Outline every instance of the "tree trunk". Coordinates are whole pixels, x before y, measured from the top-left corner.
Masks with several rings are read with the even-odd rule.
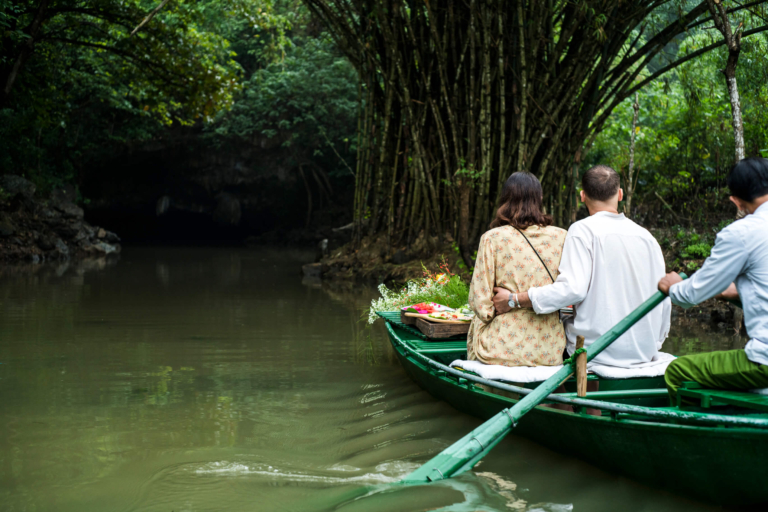
[[[589,2],[589,9],[580,2],[476,0],[302,0],[323,23],[359,71],[364,101],[358,131],[358,162],[354,211],[357,242],[370,215],[369,237],[392,228],[391,211],[397,203],[400,235],[389,239],[411,241],[422,232],[438,240],[450,231],[456,233],[463,259],[470,266],[477,238],[485,229],[509,170],[529,170],[542,180],[543,193],[559,217],[575,221],[578,204],[577,196],[578,166],[589,143],[601,130],[612,110],[638,89],[638,77],[662,50],[680,34],[700,24],[708,3],[701,2],[640,43],[630,41],[631,33],[661,5],[657,0],[638,0],[634,2]],[[402,171],[408,179],[393,187],[395,146],[401,130],[406,151]],[[560,198],[567,188],[570,213]],[[626,190],[634,193],[634,180]]]
[[[742,117],[736,74],[736,66],[739,55],[739,50],[733,52],[729,50],[729,58],[724,72],[726,79],[732,111],[732,120],[734,136],[735,150],[735,158],[737,162],[745,158],[745,147]]]
[[[634,111],[630,137],[629,159],[627,175],[625,181],[625,197],[624,212],[627,217],[631,217],[631,204],[635,181],[634,180],[634,167],[635,145],[639,108],[639,92],[637,92],[633,109]]]
[[[305,229],[309,227],[311,221],[311,217],[313,206],[312,194],[309,183],[306,178],[303,168],[303,164],[298,166],[300,175],[304,184],[307,195],[307,209],[305,221]]]
[[[0,109],[6,106],[14,85],[22,68],[32,54],[40,31],[46,16],[50,0],[42,0],[39,5],[36,12],[35,17],[30,25],[25,31],[28,37],[15,58],[12,67],[4,76],[2,93],[0,95]]]
[[[579,207],[578,178],[579,173],[578,171],[581,159],[581,149],[578,149],[573,158],[572,167],[571,186],[573,195],[572,196],[572,205],[570,219],[571,224],[576,222],[577,218],[577,214]]]
[[[470,195],[472,188],[466,183],[459,185],[460,195],[459,228],[459,248],[463,259],[468,268],[474,267],[474,262],[471,256],[472,252],[470,248],[469,231]]]
[[[721,0],[706,0],[715,25],[721,33],[728,49],[728,58],[724,72],[732,111],[732,123],[734,135],[735,153],[735,161],[738,162],[745,158],[745,148],[742,117],[736,75],[736,70],[741,48],[741,23],[737,26],[735,35],[731,27],[726,10]],[[734,330],[736,335],[740,334],[743,324],[743,309],[734,307]]]

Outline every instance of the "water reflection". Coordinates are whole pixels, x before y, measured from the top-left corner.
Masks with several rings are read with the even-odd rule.
[[[681,355],[722,350],[743,349],[749,339],[745,335],[734,334],[732,329],[715,326],[695,318],[686,318],[676,306],[673,311],[673,318],[669,337],[665,342],[662,350],[677,355]]]
[[[496,448],[477,472],[434,486],[409,488],[390,485],[480,423],[429,396],[413,384],[398,365],[381,325],[370,328],[360,319],[375,290],[356,286],[302,281],[297,268],[310,256],[294,250],[164,249],[126,249],[118,260],[0,269],[0,502],[3,510],[163,510],[499,510],[569,510],[580,506],[591,510],[644,509],[690,510],[692,503],[611,476],[512,436]],[[683,340],[708,338],[687,331]]]

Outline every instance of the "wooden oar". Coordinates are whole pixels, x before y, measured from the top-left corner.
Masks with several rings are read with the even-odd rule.
[[[575,369],[577,385],[577,396],[582,398],[586,396],[587,388],[587,356],[584,352],[576,356],[576,365]],[[575,348],[577,350],[583,347],[585,340],[584,336],[578,335]]]
[[[563,368],[541,384],[512,407],[502,411],[446,449],[415,471],[403,479],[400,483],[415,484],[428,483],[458,475],[470,469],[510,432],[524,415],[543,401],[574,373],[572,364],[564,364]],[[586,352],[588,361],[595,357],[665,299],[666,295],[660,292],[656,293],[588,347]],[[684,280],[688,277],[684,274],[680,274]],[[571,358],[575,361],[578,354]]]

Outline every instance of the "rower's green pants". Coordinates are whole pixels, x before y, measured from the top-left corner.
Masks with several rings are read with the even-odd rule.
[[[664,375],[672,405],[676,405],[676,393],[684,381],[694,381],[707,388],[730,390],[744,390],[768,387],[768,365],[763,365],[752,362],[748,359],[744,350],[737,350],[710,352],[679,357],[668,366]]]

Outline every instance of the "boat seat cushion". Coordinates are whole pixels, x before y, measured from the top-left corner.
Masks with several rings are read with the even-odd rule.
[[[542,382],[553,375],[562,368],[562,365],[555,366],[511,367],[484,364],[478,361],[469,361],[457,360],[452,362],[450,366],[473,372],[485,379],[519,383]],[[588,372],[593,373],[605,379],[645,378],[663,376],[667,366],[675,357],[665,353],[659,353],[658,360],[645,365],[631,368],[622,368],[592,364],[588,364]]]

